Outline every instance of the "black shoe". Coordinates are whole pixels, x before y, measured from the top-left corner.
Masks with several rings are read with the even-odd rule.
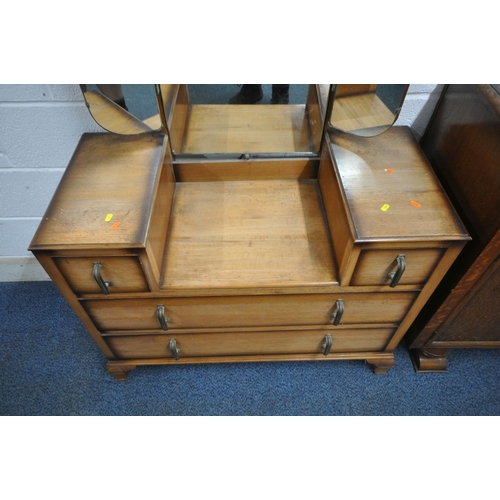
[[[254,104],[262,99],[263,95],[262,88],[260,84],[243,84],[241,89],[236,95],[229,99],[228,104]]]
[[[270,103],[273,104],[289,104],[289,84],[272,84],[272,97]]]

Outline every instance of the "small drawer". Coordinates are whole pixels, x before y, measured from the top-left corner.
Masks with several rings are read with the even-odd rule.
[[[350,282],[351,286],[381,286],[386,285],[391,286],[395,278],[398,285],[421,285],[425,284],[444,255],[446,248],[414,248],[410,249],[362,249]],[[403,256],[400,262],[398,264],[398,256]],[[400,269],[400,278],[396,277]]]
[[[211,333],[189,333],[166,335],[115,335],[105,337],[105,341],[119,359],[149,359],[175,357],[180,359],[199,357],[292,354],[311,354],[324,355],[327,345],[329,353],[342,352],[373,352],[382,351],[393,336],[395,329],[382,328],[380,329],[315,330],[301,331],[275,331]]]
[[[207,297],[138,299],[82,300],[81,303],[99,330],[103,332],[115,331],[146,330],[222,328],[287,326],[292,328],[303,325],[329,325],[335,322],[337,326],[352,324],[397,324],[403,319],[417,296],[417,292],[383,292],[379,293],[362,293],[268,296],[224,297]]]
[[[138,257],[133,255],[129,256],[64,257],[53,257],[54,262],[65,278],[72,289],[77,294],[106,294],[133,292],[148,292],[149,288]]]

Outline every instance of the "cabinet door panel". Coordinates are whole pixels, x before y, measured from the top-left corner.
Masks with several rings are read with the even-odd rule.
[[[467,294],[459,307],[457,306],[440,328],[437,335],[433,339],[437,347],[442,343],[452,346],[454,342],[498,342],[500,338],[500,309],[497,304],[500,298],[500,260],[496,260],[485,273],[485,274]]]

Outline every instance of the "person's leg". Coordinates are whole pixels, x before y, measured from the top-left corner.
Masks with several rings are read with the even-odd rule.
[[[262,88],[260,84],[243,84],[240,90],[236,95],[229,99],[228,104],[254,104],[262,99],[263,95]]]
[[[272,93],[271,104],[289,104],[289,90],[290,84],[272,84]]]

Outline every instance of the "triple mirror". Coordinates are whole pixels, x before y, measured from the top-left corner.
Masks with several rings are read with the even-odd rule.
[[[96,122],[109,132],[128,135],[154,131],[169,133],[172,151],[176,157],[245,156],[316,156],[319,152],[324,128],[367,137],[381,134],[394,123],[398,116],[409,85],[337,84],[259,84],[225,85],[165,84],[157,85],[111,84],[85,84],[81,86],[87,105]]]

